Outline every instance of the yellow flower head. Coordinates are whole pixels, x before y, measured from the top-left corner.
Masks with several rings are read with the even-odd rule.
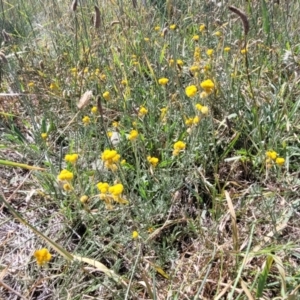
[[[241,54],[245,54],[248,53],[248,49],[247,48],[243,48],[241,51]]]
[[[84,195],[80,197],[80,202],[82,203],[86,203],[88,200],[88,196],[86,195]]]
[[[147,159],[148,162],[154,167],[156,167],[159,161],[159,159],[155,157],[148,156]]]
[[[112,121],[112,125],[115,129],[116,128],[119,126],[119,122],[115,121],[113,123]]]
[[[159,26],[155,26],[154,29],[156,31],[158,31],[162,28]]]
[[[85,124],[83,125],[88,125],[90,122],[90,118],[88,116],[84,116],[82,120],[82,122]]]
[[[159,84],[162,85],[167,85],[167,84],[169,81],[169,79],[167,78],[160,78],[158,81]]]
[[[145,116],[148,112],[148,110],[143,106],[142,105],[139,109],[139,111],[138,115],[141,117]]]
[[[132,233],[132,237],[133,239],[137,239],[139,237],[139,233],[137,231],[133,231]]]
[[[189,118],[185,120],[185,124],[188,126],[192,126],[193,124],[193,118]]]
[[[35,251],[34,256],[36,258],[37,262],[37,264],[41,266],[42,265],[43,265],[51,260],[52,256],[49,251],[45,248],[41,248],[43,249],[37,250]]]
[[[26,85],[30,88],[35,86],[35,83],[33,82],[30,82]]]
[[[78,154],[69,154],[65,155],[65,161],[67,162],[71,162],[69,163],[75,164],[77,162],[78,158]]]
[[[189,85],[191,86],[187,86],[185,90],[186,95],[189,97],[194,97],[196,95],[197,91],[197,87],[194,85]]]
[[[91,113],[94,114],[95,114],[99,111],[98,110],[97,106],[93,106],[91,109]]]
[[[199,66],[194,65],[189,68],[190,72],[195,73],[199,71],[200,71],[200,70]]]
[[[220,37],[222,34],[220,31],[216,31],[213,35]]]
[[[181,151],[185,150],[186,146],[186,144],[185,143],[181,141],[177,141],[173,146],[173,156],[177,156],[180,152]]]
[[[71,191],[73,189],[71,185],[69,183],[65,183],[63,186],[63,190],[69,192],[67,191]]]
[[[175,30],[176,28],[176,24],[173,24],[168,27],[172,30]]]
[[[225,47],[224,50],[224,52],[228,52],[232,49],[229,47]]]
[[[208,49],[206,52],[206,53],[208,56],[212,56],[214,51],[213,49]]]
[[[278,155],[275,151],[271,150],[267,151],[266,154],[267,158],[269,158],[273,160],[274,161],[275,161]]]
[[[131,130],[130,135],[129,133],[128,139],[131,141],[135,140],[138,136],[138,131],[136,130]]]
[[[70,181],[72,180],[74,176],[73,173],[65,169],[63,169],[60,173],[57,178],[59,179],[57,180],[66,181]]]
[[[275,163],[279,166],[283,166],[285,162],[285,159],[281,157],[277,157],[275,161]]]
[[[111,150],[107,149],[102,153],[101,157],[103,161],[108,163],[110,164],[117,163],[119,161],[120,157],[120,156],[117,152],[116,150]]]
[[[121,82],[121,84],[125,86],[128,85],[128,81],[125,79],[124,78]]]
[[[179,67],[182,67],[184,63],[181,59],[178,59],[176,62]]]
[[[192,38],[193,41],[199,41],[199,35],[194,35]]]
[[[109,190],[109,184],[105,182],[100,182],[96,185],[98,189],[102,194],[106,194]]]
[[[213,90],[215,85],[214,84],[212,80],[208,79],[202,82],[201,83],[200,85],[202,89],[204,89],[205,92],[209,94],[212,93]]]
[[[110,187],[109,188],[108,190],[110,194],[112,194],[114,196],[120,196],[123,192],[124,188],[122,184],[119,183],[119,184],[114,185]]]
[[[51,83],[50,85],[50,89],[54,91],[55,90],[59,90],[59,86],[55,83]]]
[[[149,38],[145,37],[144,40],[145,42],[149,42],[151,40]]]
[[[48,135],[47,133],[42,133],[41,135],[42,139],[45,139],[43,140],[47,139]]]
[[[199,31],[202,32],[206,29],[206,26],[203,24],[202,23],[199,27]]]
[[[103,93],[103,98],[108,101],[109,99],[110,101],[110,93],[107,91]]]
[[[169,59],[169,66],[172,67],[174,65],[175,61],[174,59]]]

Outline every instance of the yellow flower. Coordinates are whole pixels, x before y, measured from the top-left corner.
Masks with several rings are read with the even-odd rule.
[[[97,106],[93,106],[91,109],[91,113],[94,114],[95,114],[99,111],[98,110]]]
[[[59,90],[59,86],[55,83],[51,83],[50,85],[50,89],[53,90]]]
[[[175,30],[176,28],[176,24],[173,24],[168,27],[172,30]]]
[[[194,97],[196,95],[197,91],[197,87],[194,85],[189,85],[191,86],[187,86],[185,90],[186,95],[189,97]]]
[[[200,62],[201,56],[200,58],[201,52],[200,51],[200,47],[196,47],[194,51],[194,61],[196,62]]]
[[[173,146],[173,156],[177,156],[180,152],[181,151],[185,150],[186,146],[186,144],[185,143],[181,141],[177,141]]]
[[[139,237],[139,233],[137,231],[133,231],[132,233],[132,237],[133,239],[137,239]]]
[[[71,191],[73,189],[71,185],[69,183],[65,183],[63,186],[64,191]]]
[[[96,185],[98,189],[102,194],[106,194],[109,190],[109,184],[105,182],[100,182]]]
[[[106,79],[106,75],[104,74],[100,74],[100,79],[103,81],[107,80]]]
[[[167,107],[162,108],[160,109],[161,113],[160,118],[163,119],[165,118],[167,111],[168,110]]]
[[[275,161],[278,155],[275,151],[271,150],[270,150],[266,152],[266,156],[274,161]]]
[[[178,59],[176,62],[179,67],[182,67],[184,63],[182,60]]]
[[[116,150],[111,150],[108,149],[104,150],[104,151],[101,156],[102,160],[109,163],[117,163],[119,161],[120,157],[120,156],[117,152]]]
[[[159,31],[161,27],[159,26],[155,26],[154,29],[155,31]]]
[[[208,56],[212,56],[214,51],[213,49],[208,49],[206,52],[206,53]]]
[[[185,124],[188,126],[192,126],[193,124],[193,118],[189,118],[185,120]]]
[[[129,133],[128,139],[131,141],[135,140],[138,136],[138,131],[136,130],[131,130],[130,135]]]
[[[200,85],[202,89],[204,89],[205,92],[209,94],[212,93],[213,90],[215,85],[214,84],[212,80],[208,79],[202,82],[201,83]]]
[[[110,139],[113,135],[113,132],[107,132],[107,135]]]
[[[248,50],[247,48],[243,48],[242,50],[241,48],[241,54],[245,54],[249,51]]]
[[[148,162],[154,167],[156,167],[159,161],[159,159],[155,157],[148,156],[147,159]]]
[[[121,84],[125,86],[128,85],[128,81],[124,79],[121,81]]]
[[[49,249],[43,248],[39,250],[37,250],[35,251],[34,256],[36,258],[37,262],[37,264],[41,266],[42,265],[43,265],[51,260],[52,256],[48,250]]]
[[[126,160],[124,158],[120,163],[121,165],[125,165],[126,164]]]
[[[175,61],[174,59],[169,59],[169,66],[172,67],[174,65]]]
[[[83,125],[88,125],[90,122],[90,118],[88,116],[84,116],[82,120],[82,122],[85,124]]]
[[[82,203],[86,203],[88,200],[88,196],[84,195],[80,197],[80,202]]]
[[[197,116],[196,115],[193,119],[193,125],[195,125],[199,124],[200,120],[201,119]]]
[[[29,83],[26,85],[30,88],[35,86],[34,82],[29,82]]]
[[[202,106],[201,110],[200,110],[203,115],[207,115],[209,111],[208,107],[206,106]]]
[[[118,184],[114,185],[110,187],[109,186],[108,192],[114,196],[120,196],[123,192],[124,188],[122,184]]]
[[[85,67],[83,71],[83,73],[88,73],[89,69],[88,67]]]
[[[224,52],[228,52],[232,49],[229,47],[225,47],[224,50]]]
[[[63,181],[67,180],[65,181],[70,181],[72,180],[74,176],[73,173],[65,169],[63,169],[60,173],[57,178],[59,178],[57,179]]]
[[[190,72],[194,73],[200,71],[200,70],[199,66],[194,65],[189,68]]]
[[[218,36],[218,37],[222,35],[223,34],[219,31],[217,31],[212,35]]]
[[[77,162],[78,158],[78,154],[69,154],[65,155],[65,161],[67,162],[71,162],[69,163],[75,164]]]
[[[148,38],[144,38],[144,40],[145,42],[149,42],[151,40]]]
[[[116,128],[119,126],[119,122],[115,121],[112,123],[112,125],[115,129]]]
[[[42,139],[45,139],[43,140],[47,139],[48,135],[47,133],[42,133],[41,135]]]
[[[275,161],[275,163],[279,166],[283,166],[285,162],[285,159],[281,157],[277,157]]]
[[[107,91],[103,93],[103,98],[108,101],[109,99],[110,101],[110,93]]]
[[[199,35],[194,35],[192,38],[193,41],[199,41]]]
[[[202,32],[206,29],[206,26],[203,24],[201,24],[199,28],[199,31]]]
[[[148,112],[148,110],[143,106],[142,105],[139,109],[139,111],[138,115],[141,117],[145,116]]]
[[[198,104],[195,105],[196,109],[200,111],[203,115],[207,115],[209,110],[207,106],[202,106],[202,105],[198,103]]]
[[[158,81],[159,84],[162,85],[166,85],[169,81],[169,79],[167,78],[160,78]]]

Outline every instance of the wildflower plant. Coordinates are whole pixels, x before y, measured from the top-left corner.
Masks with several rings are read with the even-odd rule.
[[[136,299],[140,297],[171,299],[180,297],[209,299],[262,298],[294,298],[297,292],[299,263],[297,259],[300,222],[297,214],[299,187],[299,53],[300,38],[297,32],[300,9],[297,1],[290,1],[288,5],[277,1],[258,1],[251,3],[234,0],[227,6],[218,1],[147,1],[147,8],[142,1],[105,1],[105,5],[96,6],[90,1],[44,5],[39,0],[34,7],[24,0],[3,1],[3,28],[0,53],[0,152],[1,216],[0,236],[10,237],[3,250],[1,265],[15,269],[14,276],[2,276],[2,288],[8,298],[18,297],[17,293],[37,296],[42,285],[49,298],[73,298],[83,294],[93,298]],[[37,264],[41,266],[53,261],[46,270],[30,267],[34,250]],[[30,226],[26,227],[13,219],[21,214]],[[51,252],[45,248],[38,250],[42,239],[51,245]],[[15,264],[15,257],[22,259],[23,264]],[[41,26],[33,26],[38,15]],[[59,247],[53,247],[50,241],[57,241]],[[29,227],[36,235],[28,234]],[[78,255],[85,257],[75,262]],[[14,30],[8,33],[12,23]]]

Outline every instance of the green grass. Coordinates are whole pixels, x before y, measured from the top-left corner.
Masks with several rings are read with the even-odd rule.
[[[296,0],[278,4],[272,1],[231,1],[246,14],[251,29],[245,38],[242,20],[221,1],[219,5],[206,1],[159,1],[158,5],[133,8],[132,1],[107,1],[99,6],[101,14],[100,28],[93,27],[94,1],[86,1],[73,12],[69,2],[15,0],[1,3],[0,27],[12,35],[9,42],[0,37],[1,53],[7,57],[0,60],[0,176],[1,180],[0,241],[0,297],[15,300],[18,294],[28,299],[206,299],[296,299],[299,295],[299,170],[300,40],[297,31],[300,6]],[[43,267],[38,267],[32,254],[40,248],[47,248],[52,255],[50,262]],[[120,156],[115,163],[102,161],[102,153],[107,149],[116,151]],[[124,186],[122,192],[116,188],[99,192],[98,182]],[[78,108],[77,104],[87,90],[93,94],[84,107]],[[205,96],[201,82],[210,79],[215,86]],[[59,180],[58,176],[64,168],[74,175],[70,181]],[[188,98],[185,88],[191,85],[197,86],[197,94]],[[76,163],[65,161],[65,155],[79,154]],[[175,154],[174,143],[182,141],[185,147]],[[155,167],[147,160],[149,156],[159,158]],[[132,130],[139,132],[136,140],[129,139]],[[167,86],[159,84],[160,78],[168,78]],[[275,154],[285,162],[267,157]],[[194,56],[197,46],[200,50],[200,57]],[[83,119],[87,115],[90,121],[85,125]],[[209,109],[197,110],[197,104]],[[246,39],[247,53],[242,53]],[[141,115],[141,107],[148,111]],[[136,230],[139,237],[132,238]],[[3,95],[13,92],[18,95]]]

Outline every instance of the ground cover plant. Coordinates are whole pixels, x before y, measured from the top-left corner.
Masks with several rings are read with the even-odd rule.
[[[300,284],[299,261],[299,204],[299,167],[300,43],[298,23],[300,5],[299,1],[176,1],[49,1],[1,0],[0,11],[0,167],[1,192],[0,197],[0,299],[298,299]]]

